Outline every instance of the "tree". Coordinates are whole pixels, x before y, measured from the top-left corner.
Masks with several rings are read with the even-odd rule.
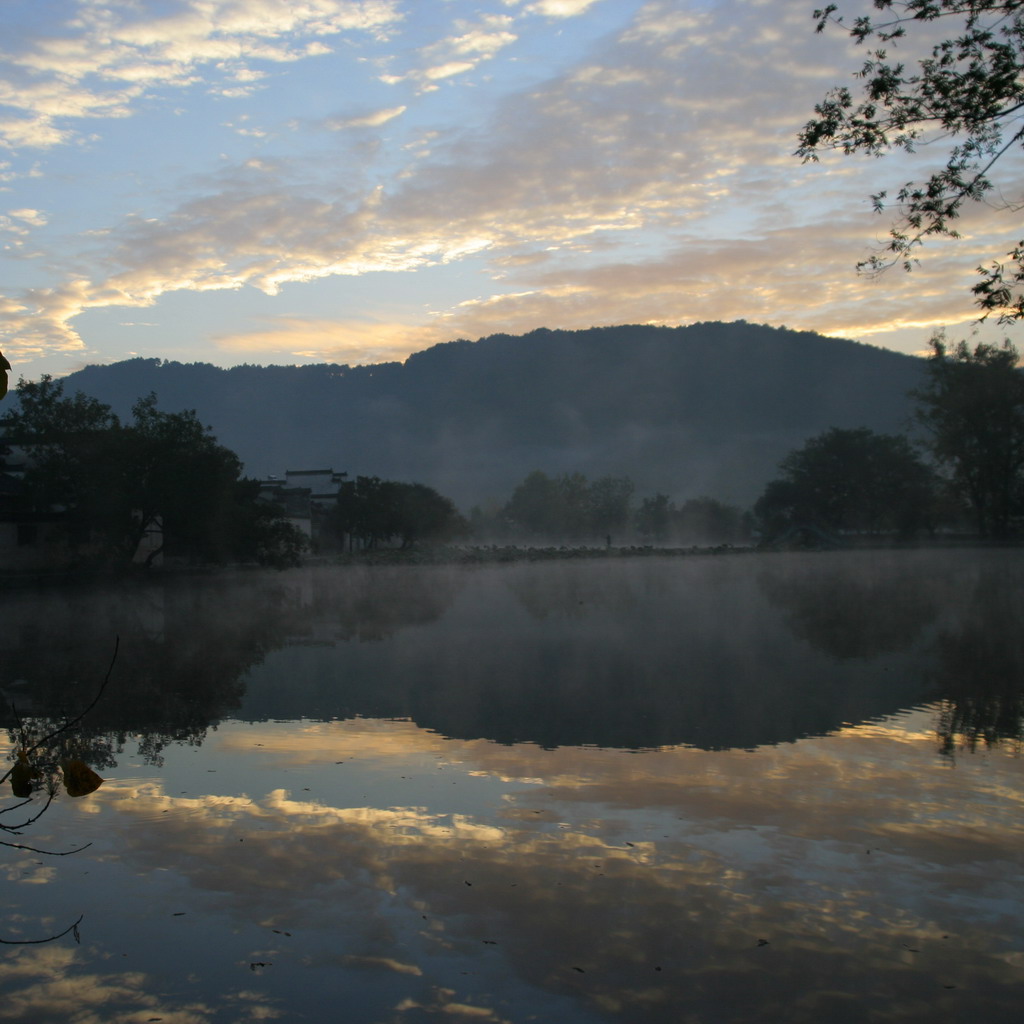
[[[658,493],[653,497],[644,498],[635,516],[637,530],[643,537],[652,539],[657,542],[663,542],[668,538],[671,522],[676,510],[675,505],[666,494]]]
[[[224,561],[238,553],[232,540],[236,528],[234,503],[243,495],[236,489],[241,476],[241,463],[235,453],[222,446],[191,410],[168,414],[157,409],[156,395],[151,393],[134,404],[132,425],[122,432],[124,498],[120,507],[131,509],[133,529],[126,536],[126,547],[133,553],[146,531],[159,524],[168,553],[198,561]]]
[[[120,459],[111,457],[112,441],[121,425],[109,406],[79,392],[72,397],[65,397],[63,383],[43,374],[38,382],[21,381],[17,387],[18,405],[0,417],[5,442],[31,453],[30,465],[24,476],[25,497],[34,512],[45,513],[59,509],[65,516],[72,542],[80,541],[91,526],[102,520],[107,528],[109,495],[118,485],[109,478],[118,474]]]
[[[425,484],[382,480],[378,477],[358,476],[355,480],[342,482],[333,514],[334,528],[340,537],[349,536],[350,542],[357,539],[365,549],[372,549],[398,536],[404,549],[421,540],[445,541],[468,533],[468,525],[450,500]]]
[[[72,548],[91,548],[99,559],[126,562],[134,558],[144,535],[153,530],[162,540],[149,554],[148,563],[161,551],[194,561],[261,560],[294,562],[300,541],[279,510],[258,507],[257,489],[243,481],[239,457],[221,445],[191,411],[170,414],[158,410],[152,394],[134,404],[131,423],[122,424],[110,407],[81,393],[65,397],[62,383],[44,375],[39,382],[19,382],[17,406],[0,417],[6,442],[23,448],[29,456],[24,478],[27,503],[35,514],[61,514],[66,522]]]
[[[273,503],[260,499],[261,483],[252,478],[241,478],[234,483],[231,501],[231,518],[227,526],[226,535],[230,546],[228,554],[234,561],[254,561],[261,565],[281,569],[297,566],[309,544],[305,534],[286,519],[282,509]]]
[[[932,339],[932,354],[927,363],[928,383],[911,394],[918,400],[917,419],[927,431],[930,451],[950,471],[953,484],[971,507],[979,535],[1000,538],[1010,533],[1012,515],[1021,508],[1024,486],[1024,374],[1017,368],[1018,352],[1007,340],[1002,347],[979,343],[973,351],[962,340],[949,352],[940,336]]]
[[[615,530],[625,529],[630,519],[630,502],[634,489],[633,482],[627,477],[618,478],[607,476],[590,483],[585,475],[579,472],[565,473],[553,478],[535,469],[516,488],[504,509],[505,519],[520,531],[553,539],[578,539],[588,536],[604,536]]]
[[[609,536],[613,533],[625,531],[630,521],[631,509],[631,499],[635,489],[633,482],[630,478],[606,476],[593,481],[590,487],[589,501],[590,511],[590,528],[597,535],[605,534]]]
[[[452,501],[429,486],[419,483],[394,483],[396,514],[395,522],[396,532],[400,537],[402,548],[408,548],[421,540],[446,541],[468,534],[468,524],[458,512]]]
[[[559,484],[542,471],[534,470],[517,486],[505,507],[504,514],[511,524],[529,533],[551,536],[559,535],[564,529]]]
[[[12,368],[8,360],[4,357],[2,352],[0,352],[0,399],[4,398],[8,391],[8,373]]]
[[[906,535],[926,524],[934,487],[934,474],[920,459],[904,436],[879,434],[866,428],[848,429],[832,428],[787,455],[780,464],[781,476],[769,483],[753,509],[768,537],[790,527],[811,527],[832,531],[857,531],[872,533],[894,529]]]
[[[1024,144],[1024,7],[1019,0],[872,0],[879,17],[861,16],[846,25],[833,3],[814,12],[819,33],[831,22],[842,26],[857,44],[873,43],[857,76],[863,85],[859,99],[845,86],[834,87],[815,108],[816,116],[800,131],[797,155],[813,162],[823,148],[879,156],[896,149],[912,153],[921,146],[942,147],[944,165],[923,180],[906,182],[895,196],[898,213],[885,248],[862,262],[859,268],[878,271],[898,262],[910,271],[916,252],[929,236],[958,237],[954,224],[966,204],[991,199],[996,191],[993,175],[997,162]],[[999,312],[1002,320],[1024,319],[1024,240],[1002,262],[996,260],[987,268],[977,268],[983,279],[971,289],[984,313]],[[931,23],[950,23],[950,37],[926,46],[907,62],[889,56],[889,51],[919,43],[909,35],[931,37]],[[885,189],[871,196],[875,209],[880,212],[890,204]]]
[[[722,544],[740,540],[744,533],[744,514],[738,507],[726,504],[712,497],[704,496],[687,500],[676,512],[674,518],[678,537],[684,542]]]

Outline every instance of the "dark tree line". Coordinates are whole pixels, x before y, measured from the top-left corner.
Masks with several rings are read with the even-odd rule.
[[[398,539],[403,550],[422,540],[445,541],[464,536],[469,532],[469,527],[452,502],[427,485],[383,480],[378,477],[359,476],[353,481],[344,481],[339,489],[336,505],[329,514],[328,521],[337,537],[351,548],[373,549]]]
[[[812,527],[833,532],[851,531],[872,534],[894,531],[906,537],[934,523],[930,517],[935,502],[937,479],[904,436],[876,433],[866,428],[850,429],[833,428],[808,440],[802,448],[793,451],[779,464],[780,476],[770,482],[755,505],[755,515],[767,536],[774,537],[792,527]]]
[[[582,473],[564,473],[552,478],[540,470],[534,470],[518,485],[503,510],[502,518],[512,532],[525,536],[544,537],[552,539],[579,540],[602,537],[623,531],[630,525],[631,503],[634,486],[630,478],[606,476],[591,482]]]
[[[18,405],[0,417],[0,436],[9,453],[12,447],[23,453],[18,513],[27,523],[53,521],[63,529],[65,542],[79,562],[131,562],[145,539],[150,538],[146,559],[149,564],[161,553],[196,562],[257,561],[267,564],[296,563],[304,542],[300,532],[286,521],[281,510],[258,499],[259,482],[244,478],[239,457],[219,443],[191,410],[171,414],[158,409],[155,394],[136,401],[129,422],[122,422],[107,405],[80,393],[66,397],[62,383],[45,374],[38,382],[19,382]]]
[[[327,530],[351,550],[459,539],[470,534],[553,543],[606,543],[634,540],[677,545],[739,543],[749,539],[753,521],[769,541],[796,528],[831,533],[911,535],[972,523],[979,536],[1007,538],[1024,512],[1024,376],[1017,368],[1018,352],[1009,344],[948,347],[937,337],[925,366],[925,380],[914,392],[919,439],[860,428],[830,428],[787,455],[750,514],[712,497],[691,498],[678,506],[662,492],[633,504],[635,488],[630,477],[606,476],[591,480],[577,471],[552,476],[535,469],[520,482],[504,505],[487,514],[474,509],[471,528],[450,500],[429,486],[364,476],[343,483],[325,517]],[[242,477],[239,457],[218,442],[193,412],[163,413],[152,394],[134,403],[131,420],[122,423],[108,405],[80,393],[65,397],[62,384],[45,375],[39,382],[18,384],[19,404],[0,418],[0,445],[15,446],[28,454],[21,476],[23,512],[58,518],[81,559],[131,561],[146,537],[159,537],[149,556],[162,552],[184,559],[209,562],[256,560],[270,564],[294,564],[305,542],[282,509],[259,498],[259,483]]]
[[[771,539],[797,527],[832,532],[895,533],[903,536],[971,522],[978,536],[1000,539],[1010,536],[1018,519],[1024,514],[1024,375],[1018,368],[1018,353],[1012,345],[979,344],[972,350],[963,340],[950,350],[936,337],[926,367],[925,383],[911,393],[917,402],[915,421],[923,433],[916,448],[905,436],[880,434],[865,428],[849,429],[833,428],[809,440],[779,463],[780,475],[769,483],[753,509],[764,536]]]
[[[953,490],[971,512],[978,535],[1000,538],[1010,535],[1014,518],[1024,512],[1024,374],[1018,369],[1019,353],[1008,341],[1001,347],[979,343],[972,351],[963,340],[949,350],[941,338],[935,338],[925,385],[913,393],[918,401],[917,420],[926,432],[926,447],[942,469]]]
[[[706,544],[716,545],[742,543],[749,539],[751,526],[750,516],[738,507],[708,496],[689,499],[679,507],[665,495],[658,492],[653,498],[644,498],[636,512],[634,520],[638,534],[646,541],[687,545]]]
[[[470,516],[476,536],[555,543],[607,543],[611,541],[640,540],[646,543],[671,544],[716,544],[741,542],[749,536],[750,518],[740,509],[710,497],[692,498],[678,506],[665,493],[643,498],[638,506],[633,503],[635,485],[629,477],[605,476],[592,481],[578,471],[553,476],[535,469],[519,483],[506,503],[488,514],[475,507]]]

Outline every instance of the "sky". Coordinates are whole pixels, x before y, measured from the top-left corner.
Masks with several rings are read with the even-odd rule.
[[[908,352],[921,352],[936,329],[967,337],[978,315],[969,292],[977,266],[1010,251],[1019,235],[1005,211],[978,205],[961,221],[961,239],[928,246],[918,270],[864,277],[854,267],[884,242],[890,220],[871,211],[870,193],[900,185],[942,159],[942,142],[909,158],[828,157],[815,166],[794,157],[797,134],[829,87],[849,82],[862,57],[839,30],[815,34],[812,3],[795,0],[2,0],[0,18],[0,344],[18,379],[141,356],[220,365],[398,361],[435,343],[496,333],[628,323],[678,324],[733,319],[812,330]],[[1005,332],[989,322],[981,334],[988,341]]]

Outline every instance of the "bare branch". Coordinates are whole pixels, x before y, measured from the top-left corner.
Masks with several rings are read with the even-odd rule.
[[[84,918],[84,913],[71,925],[63,931],[54,935],[42,939],[28,940],[13,940],[0,938],[0,944],[15,945],[42,944],[54,941],[72,932],[77,943],[81,942],[78,926]]]

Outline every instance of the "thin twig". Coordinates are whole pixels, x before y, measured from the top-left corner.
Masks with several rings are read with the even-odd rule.
[[[37,821],[48,808],[54,799],[54,793],[50,792],[44,805],[40,808],[38,812],[19,825],[14,825],[0,824],[0,830],[13,834],[19,834],[23,829]],[[1,815],[32,801],[26,800],[19,804],[0,811]]]
[[[27,756],[47,743],[77,725],[97,704],[101,698],[110,680],[111,674],[118,655],[119,645],[119,634],[115,639],[114,650],[107,671],[101,684],[91,702],[75,717],[67,720],[58,728],[49,734],[43,737],[31,746],[23,750],[24,755]],[[0,784],[7,780],[13,770],[13,765],[0,779]]]
[[[91,846],[91,842],[72,850],[60,852],[58,851],[49,851],[36,848],[21,844],[0,840],[0,846],[28,851],[50,856],[67,856],[81,851]]]
[[[0,938],[0,943],[4,944],[13,945],[41,944],[51,942],[62,937],[70,932],[74,933],[75,941],[80,943],[80,936],[78,930],[78,926],[84,918],[83,913],[75,922],[63,931],[54,935],[43,939],[29,940],[10,940]]]
[[[75,717],[66,721],[63,725],[48,735],[42,738],[25,751],[26,756],[53,739],[67,731],[82,721],[87,714],[98,704],[109,681],[119,651],[119,636],[116,636],[112,657],[105,676],[92,701]]]

